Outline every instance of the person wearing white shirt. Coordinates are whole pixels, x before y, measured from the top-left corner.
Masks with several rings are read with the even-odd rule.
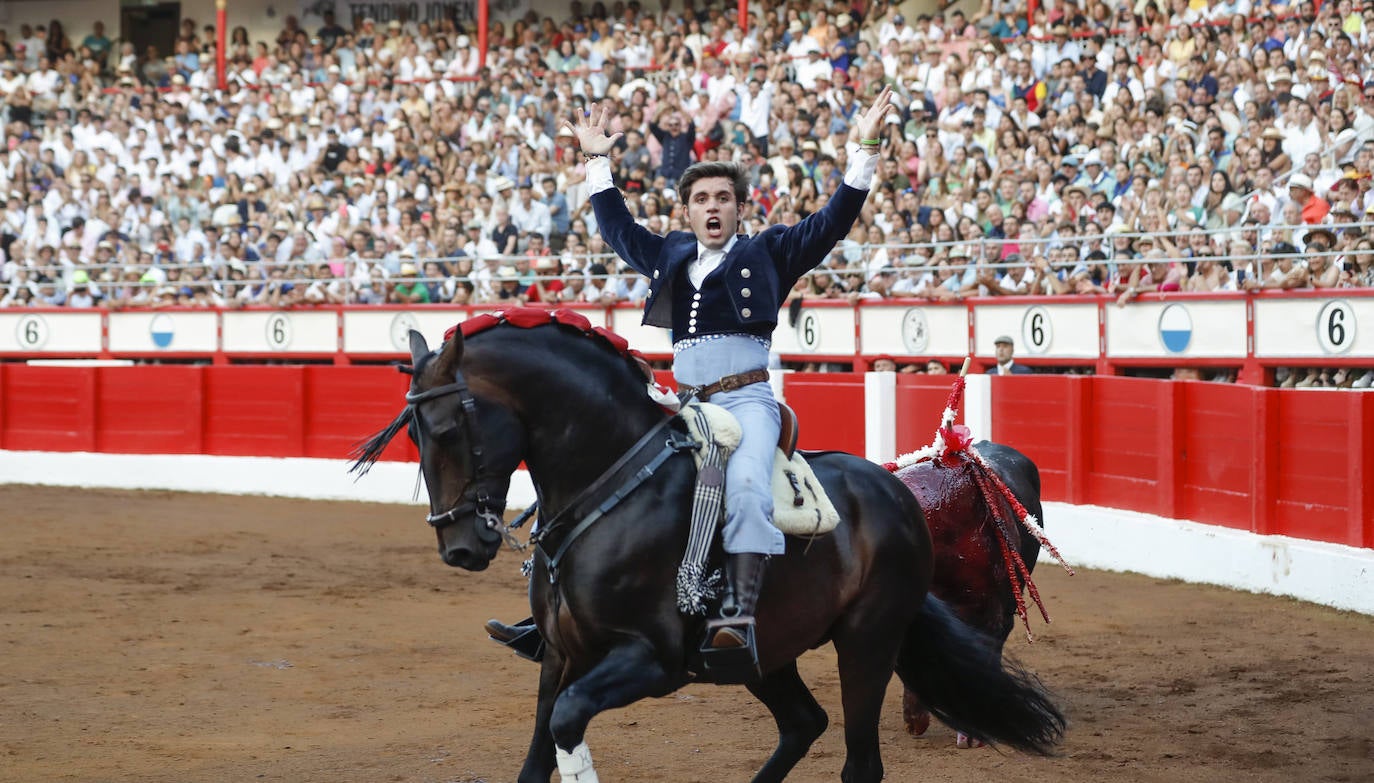
[[[744,183],[736,168],[734,177],[714,173],[712,162],[693,164],[697,179],[683,186],[691,231],[656,237],[635,223],[612,180],[609,153],[620,134],[607,134],[608,111],[569,124],[588,158],[587,179],[602,236],[633,269],[653,279],[646,305],[646,322],[656,326],[672,325],[674,348],[674,373],[681,389],[730,388],[728,392],[715,391],[709,399],[734,414],[744,434],[727,469],[724,540],[727,586],[720,619],[709,622],[706,647],[718,649],[751,648],[754,608],[768,555],[782,553],[785,539],[771,524],[770,483],[779,428],[776,402],[767,381],[771,337],[783,297],[806,268],[818,265],[857,218],[877,165],[876,150],[854,149],[842,187],[817,214],[790,228],[769,227],[766,239],[738,234]],[[861,139],[876,138],[892,105],[890,88],[884,88],[873,106],[856,121]],[[525,631],[495,623],[494,635],[511,640]],[[790,254],[784,249],[795,243],[806,243]]]
[[[747,84],[735,86],[735,91],[739,109],[739,120],[758,138],[766,141],[771,135],[770,123],[774,85],[771,79],[766,84],[757,78],[750,78]]]
[[[806,59],[795,64],[795,78],[797,83],[801,85],[804,90],[810,91],[815,89],[817,78],[822,75],[828,78],[833,75],[833,66],[816,44],[812,42],[808,50]]]

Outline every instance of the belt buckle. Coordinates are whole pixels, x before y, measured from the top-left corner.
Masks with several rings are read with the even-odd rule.
[[[721,391],[733,391],[741,388],[739,382],[740,374],[722,377],[719,382]]]

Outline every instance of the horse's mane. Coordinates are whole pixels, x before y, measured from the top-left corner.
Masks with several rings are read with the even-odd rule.
[[[410,424],[413,416],[413,408],[407,406],[387,426],[355,445],[349,455],[355,460],[349,471],[360,476],[366,475],[398,433]]]
[[[547,309],[525,307],[480,314],[448,329],[443,336],[445,343],[460,332],[464,340],[503,325],[526,329],[549,325],[558,325],[580,333],[601,343],[632,364],[644,362],[642,355],[631,348],[625,338],[603,327],[595,326],[581,313],[567,308]],[[376,462],[396,435],[412,422],[414,410],[409,404],[387,426],[355,445],[350,455],[354,460],[349,472],[365,475]],[[419,359],[413,369],[404,367],[399,369],[414,375],[421,372],[436,351]]]

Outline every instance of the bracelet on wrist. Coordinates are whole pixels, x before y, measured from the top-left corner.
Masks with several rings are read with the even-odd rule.
[[[859,143],[863,146],[880,146],[882,139],[880,138],[873,138],[871,139],[861,139]]]
[[[606,158],[609,156],[605,153],[591,153],[583,152],[582,155],[585,160],[590,160],[596,158]]]

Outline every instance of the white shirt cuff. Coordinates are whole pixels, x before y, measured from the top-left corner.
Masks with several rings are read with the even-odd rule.
[[[866,150],[856,144],[849,154],[849,165],[844,177],[844,183],[858,190],[869,190],[874,176],[879,158],[878,154]]]
[[[614,185],[609,157],[602,156],[592,158],[586,161],[585,166],[586,181],[589,195],[616,187]]]

